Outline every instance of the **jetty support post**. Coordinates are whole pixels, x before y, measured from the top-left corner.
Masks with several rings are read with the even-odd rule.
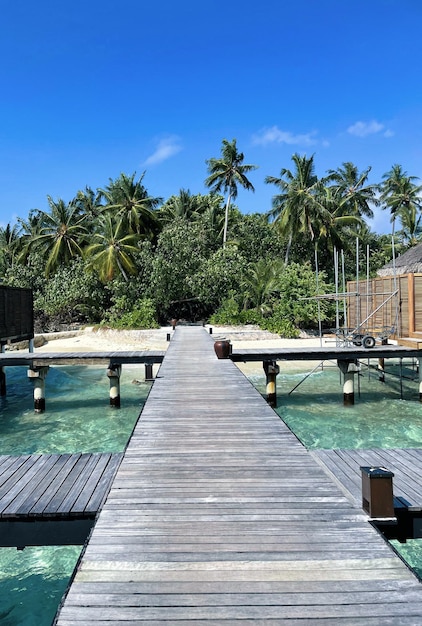
[[[6,396],[6,377],[4,369],[4,367],[0,366],[0,397],[2,397]]]
[[[47,376],[49,370],[49,366],[42,366],[38,367],[30,366],[28,370],[27,375],[33,382],[34,386],[34,409],[35,413],[43,413],[45,410],[45,380]]]
[[[378,372],[378,380],[381,382],[385,382],[385,359],[383,358],[379,358],[378,360],[378,364],[377,368]]]
[[[1,365],[0,368],[0,397],[2,397],[6,396],[6,377],[4,369]],[[5,343],[1,342],[0,345],[0,352],[3,353],[5,352]]]
[[[121,404],[120,395],[120,379],[122,368],[123,367],[119,364],[110,363],[107,371],[107,375],[109,379],[109,386],[110,406],[117,408],[120,408]]]
[[[418,360],[418,366],[419,384],[419,401],[422,402],[422,357],[419,357]]]
[[[263,366],[266,376],[266,386],[267,402],[271,407],[275,408],[277,405],[277,398],[276,377],[279,372],[279,367],[275,361],[264,361]]]
[[[338,366],[344,376],[343,391],[343,402],[344,406],[350,406],[354,405],[354,375],[360,371],[360,367],[357,360],[337,360]]]
[[[145,381],[147,382],[152,381],[154,380],[153,371],[153,364],[151,363],[145,363]]]

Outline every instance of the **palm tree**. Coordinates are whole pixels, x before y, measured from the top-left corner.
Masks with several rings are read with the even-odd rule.
[[[332,187],[322,187],[319,199],[320,203],[327,209],[321,214],[321,220],[319,226],[318,240],[326,240],[328,245],[327,247],[346,250],[350,247],[350,242],[354,240],[357,229],[361,230],[365,223],[359,214],[345,212],[345,205],[338,198],[338,191]]]
[[[420,195],[422,187],[415,185],[414,181],[418,178],[414,176],[409,176],[403,170],[401,165],[396,164],[392,166],[391,170],[383,175],[383,182],[381,186],[381,200],[384,209],[389,208],[392,227],[391,245],[394,276],[394,290],[396,290],[395,255],[395,218],[405,211],[409,213],[421,210],[422,205]]]
[[[85,216],[81,214],[80,209],[74,201],[66,203],[61,199],[54,201],[51,196],[47,196],[50,212],[38,211],[34,218],[34,225],[36,229],[28,241],[28,249],[40,251],[46,257],[46,275],[53,271],[62,263],[66,263],[75,257],[83,255],[83,248],[87,241],[88,231],[84,224]]]
[[[237,151],[236,138],[230,142],[223,138],[221,152],[221,158],[212,158],[206,161],[208,168],[209,175],[205,182],[206,186],[210,188],[214,192],[223,192],[228,194],[226,200],[224,230],[223,235],[223,247],[225,247],[227,239],[228,217],[231,200],[236,198],[238,191],[237,187],[240,185],[248,190],[254,191],[254,187],[245,174],[251,171],[257,169],[257,165],[243,164],[244,154]]]
[[[139,250],[137,244],[140,238],[137,233],[128,233],[125,221],[122,215],[115,220],[109,212],[99,218],[98,224],[98,228],[93,237],[93,243],[88,246],[85,251],[85,256],[88,260],[89,265],[97,270],[100,278],[104,282],[112,280],[115,276],[118,270],[126,281],[128,281],[128,274],[136,274],[136,264],[134,260],[134,256]]]
[[[281,234],[287,236],[288,240],[285,257],[285,264],[287,265],[294,236],[299,233],[308,234],[313,242],[321,225],[322,218],[326,213],[326,209],[321,200],[323,186],[315,174],[314,167],[314,157],[307,158],[296,153],[292,157],[296,169],[292,171],[286,168],[281,168],[280,177],[267,176],[264,182],[268,184],[274,184],[280,188],[281,193],[274,196],[272,200],[272,207],[267,216],[278,225]]]
[[[12,268],[16,259],[21,243],[19,226],[16,224],[12,226],[8,223],[4,228],[0,226],[0,267],[3,274],[7,268]]]
[[[396,217],[404,211],[417,213],[415,212],[422,209],[422,200],[420,196],[422,190],[422,186],[418,186],[413,182],[419,178],[413,176],[409,176],[403,170],[401,165],[396,164],[392,166],[391,170],[383,175],[383,182],[381,186],[381,200],[384,209],[390,209],[390,214],[392,225],[392,236],[394,239],[395,221]]]
[[[416,206],[413,205],[408,207],[402,207],[399,216],[401,228],[397,233],[398,238],[404,244],[407,249],[421,242],[422,236],[422,215],[416,213]]]
[[[343,165],[336,170],[329,170],[326,181],[333,182],[333,189],[339,205],[343,214],[360,217],[373,218],[373,212],[369,204],[378,205],[380,201],[377,199],[378,185],[372,184],[367,184],[371,167],[366,168],[363,172],[359,172],[358,168],[351,162],[344,162]]]
[[[85,190],[79,190],[74,200],[75,203],[80,210],[81,214],[85,215],[88,223],[92,225],[99,216],[104,210],[104,206],[101,201],[102,196],[99,190],[95,191],[90,187],[86,185]]]
[[[280,282],[279,278],[282,271],[279,261],[269,260],[261,258],[247,269],[243,277],[244,299],[244,304],[245,308],[253,307],[261,310],[262,313],[266,303],[272,294],[276,293],[280,288]]]
[[[170,222],[177,218],[190,219],[198,212],[199,206],[198,196],[192,196],[190,190],[180,189],[179,195],[173,195],[162,205],[159,211],[159,215],[161,220],[166,223]]]
[[[123,219],[126,223],[129,230],[135,233],[152,235],[156,233],[158,226],[157,218],[153,210],[162,202],[162,198],[154,198],[148,195],[148,193],[142,182],[145,172],[135,182],[135,173],[129,176],[123,173],[115,180],[109,178],[109,185],[104,189],[100,189],[99,192],[106,202],[106,210],[110,210],[115,216]]]

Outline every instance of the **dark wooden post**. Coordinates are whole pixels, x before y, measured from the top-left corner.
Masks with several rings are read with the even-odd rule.
[[[368,514],[371,518],[390,518],[394,517],[393,486],[392,479],[395,474],[383,467],[365,467],[360,467],[362,476],[362,507]]]
[[[152,381],[153,379],[153,365],[148,363],[146,363],[145,366],[145,381]]]
[[[0,367],[0,397],[2,397],[6,396],[6,377],[5,372],[3,367]]]
[[[0,397],[2,397],[6,396],[6,377],[5,372],[3,367],[0,367]],[[0,352],[3,353],[5,352],[5,345],[4,343],[0,343]]]
[[[276,377],[279,372],[279,367],[275,361],[264,361],[263,366],[266,376],[266,385],[267,401],[270,406],[274,408],[277,406],[277,398]]]

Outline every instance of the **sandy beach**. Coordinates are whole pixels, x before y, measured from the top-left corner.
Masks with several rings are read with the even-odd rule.
[[[176,331],[169,326],[157,329],[139,330],[125,330],[99,329],[92,327],[87,327],[81,330],[47,334],[37,335],[35,352],[76,352],[121,351],[166,350],[168,346],[167,335]],[[216,340],[224,338],[230,340],[234,349],[296,347],[304,347],[321,346],[321,341],[319,337],[304,336],[296,339],[286,339],[254,326],[212,326],[206,325],[205,329],[208,334],[212,330],[212,338]],[[314,366],[314,362],[291,361],[283,363],[283,369],[310,370]],[[238,365],[246,374],[262,373],[262,363],[247,363]],[[333,338],[322,338],[322,345],[327,345]]]
[[[66,352],[81,351],[124,350],[165,350],[168,346],[167,335],[174,333],[171,326],[156,329],[140,330],[124,330],[102,329],[87,327],[81,330],[38,335],[46,342],[35,349],[44,352],[55,351]],[[264,348],[315,346],[320,346],[320,338],[307,336],[295,339],[280,338],[280,336],[254,326],[212,326],[206,325],[204,330],[211,333],[214,341],[222,338],[230,340],[234,348],[253,348],[258,345]]]

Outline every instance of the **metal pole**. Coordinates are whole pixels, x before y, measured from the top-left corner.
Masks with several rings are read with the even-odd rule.
[[[342,278],[343,294],[346,294],[345,272],[345,270],[344,250],[341,250],[342,266]],[[348,326],[347,306],[346,299],[346,295],[344,295],[343,303],[344,323],[345,328],[349,327]]]
[[[366,280],[367,278],[366,298],[366,314],[367,320],[369,317],[369,245],[367,245],[367,275]]]
[[[359,241],[356,237],[356,290],[357,294],[356,305],[356,322],[355,327],[358,328],[360,327],[360,307],[361,305],[359,287]]]
[[[336,304],[336,329],[339,329],[340,324],[339,319],[339,312],[338,291],[339,293],[338,286],[338,253],[336,247],[334,247],[334,262],[335,278],[335,282]]]
[[[322,346],[322,332],[321,317],[320,302],[318,298],[317,302],[318,310],[318,324],[319,330],[320,346]],[[317,297],[319,294],[319,284],[318,263],[318,258],[317,249],[315,245],[315,256],[316,278],[316,283]]]

